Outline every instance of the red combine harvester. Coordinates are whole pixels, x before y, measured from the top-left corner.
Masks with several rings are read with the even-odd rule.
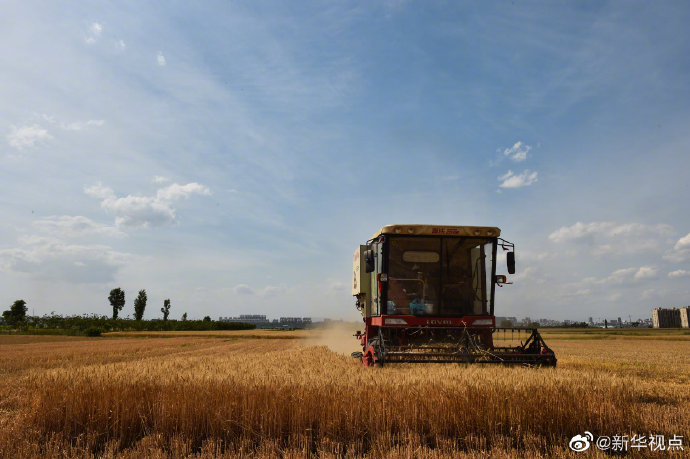
[[[505,252],[508,274],[515,274],[514,245],[500,237],[500,229],[495,227],[412,225],[390,225],[382,228],[364,245],[360,245],[354,252],[354,279],[352,292],[365,323],[364,332],[359,331],[354,335],[362,345],[362,352],[352,353],[367,366],[388,363],[489,363],[555,366],[557,361],[554,353],[544,342],[537,329],[525,328],[497,328],[494,312],[495,287],[507,284],[505,275],[496,275],[497,251]]]

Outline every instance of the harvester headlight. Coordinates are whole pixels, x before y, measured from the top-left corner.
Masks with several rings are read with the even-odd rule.
[[[407,325],[407,323],[404,319],[398,318],[386,318],[385,320],[385,324],[388,325]]]
[[[492,320],[490,319],[478,319],[480,320],[476,320],[471,324],[474,325],[490,325],[492,324]]]

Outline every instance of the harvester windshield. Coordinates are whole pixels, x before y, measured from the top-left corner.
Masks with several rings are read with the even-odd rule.
[[[454,237],[420,237],[392,236],[390,240],[388,256],[388,290],[386,314],[409,314],[431,316],[459,316],[488,314],[493,310],[492,291],[492,282],[495,266],[496,240],[491,238]]]

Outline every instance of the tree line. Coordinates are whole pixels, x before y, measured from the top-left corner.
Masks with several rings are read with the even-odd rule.
[[[111,289],[108,299],[112,310],[112,317],[95,315],[77,315],[67,316],[57,315],[53,313],[39,317],[27,315],[28,308],[25,299],[17,300],[6,310],[2,314],[2,323],[0,329],[11,330],[17,329],[23,332],[54,334],[71,334],[93,336],[99,336],[103,332],[132,330],[137,331],[186,331],[219,330],[238,330],[255,329],[255,324],[213,321],[210,316],[206,316],[201,320],[188,320],[186,311],[180,320],[169,319],[171,304],[170,299],[165,299],[161,311],[163,315],[162,319],[142,320],[147,304],[147,295],[144,289],[140,290],[134,302],[134,319],[117,317],[125,305],[125,292],[119,288]]]

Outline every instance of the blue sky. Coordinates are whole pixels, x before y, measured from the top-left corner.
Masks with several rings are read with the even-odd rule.
[[[150,299],[146,317],[157,317],[164,298],[172,299],[172,317],[256,313],[357,319],[349,289],[352,251],[380,227],[394,222],[500,226],[506,239],[516,242],[518,267],[514,285],[498,290],[496,314],[582,320],[588,317],[649,317],[652,307],[690,304],[690,217],[688,211],[690,156],[690,6],[685,2],[170,2],[8,2],[0,5],[0,305],[24,298],[35,313],[110,313],[106,294],[118,285],[127,291],[126,316],[138,289],[146,288]]]

